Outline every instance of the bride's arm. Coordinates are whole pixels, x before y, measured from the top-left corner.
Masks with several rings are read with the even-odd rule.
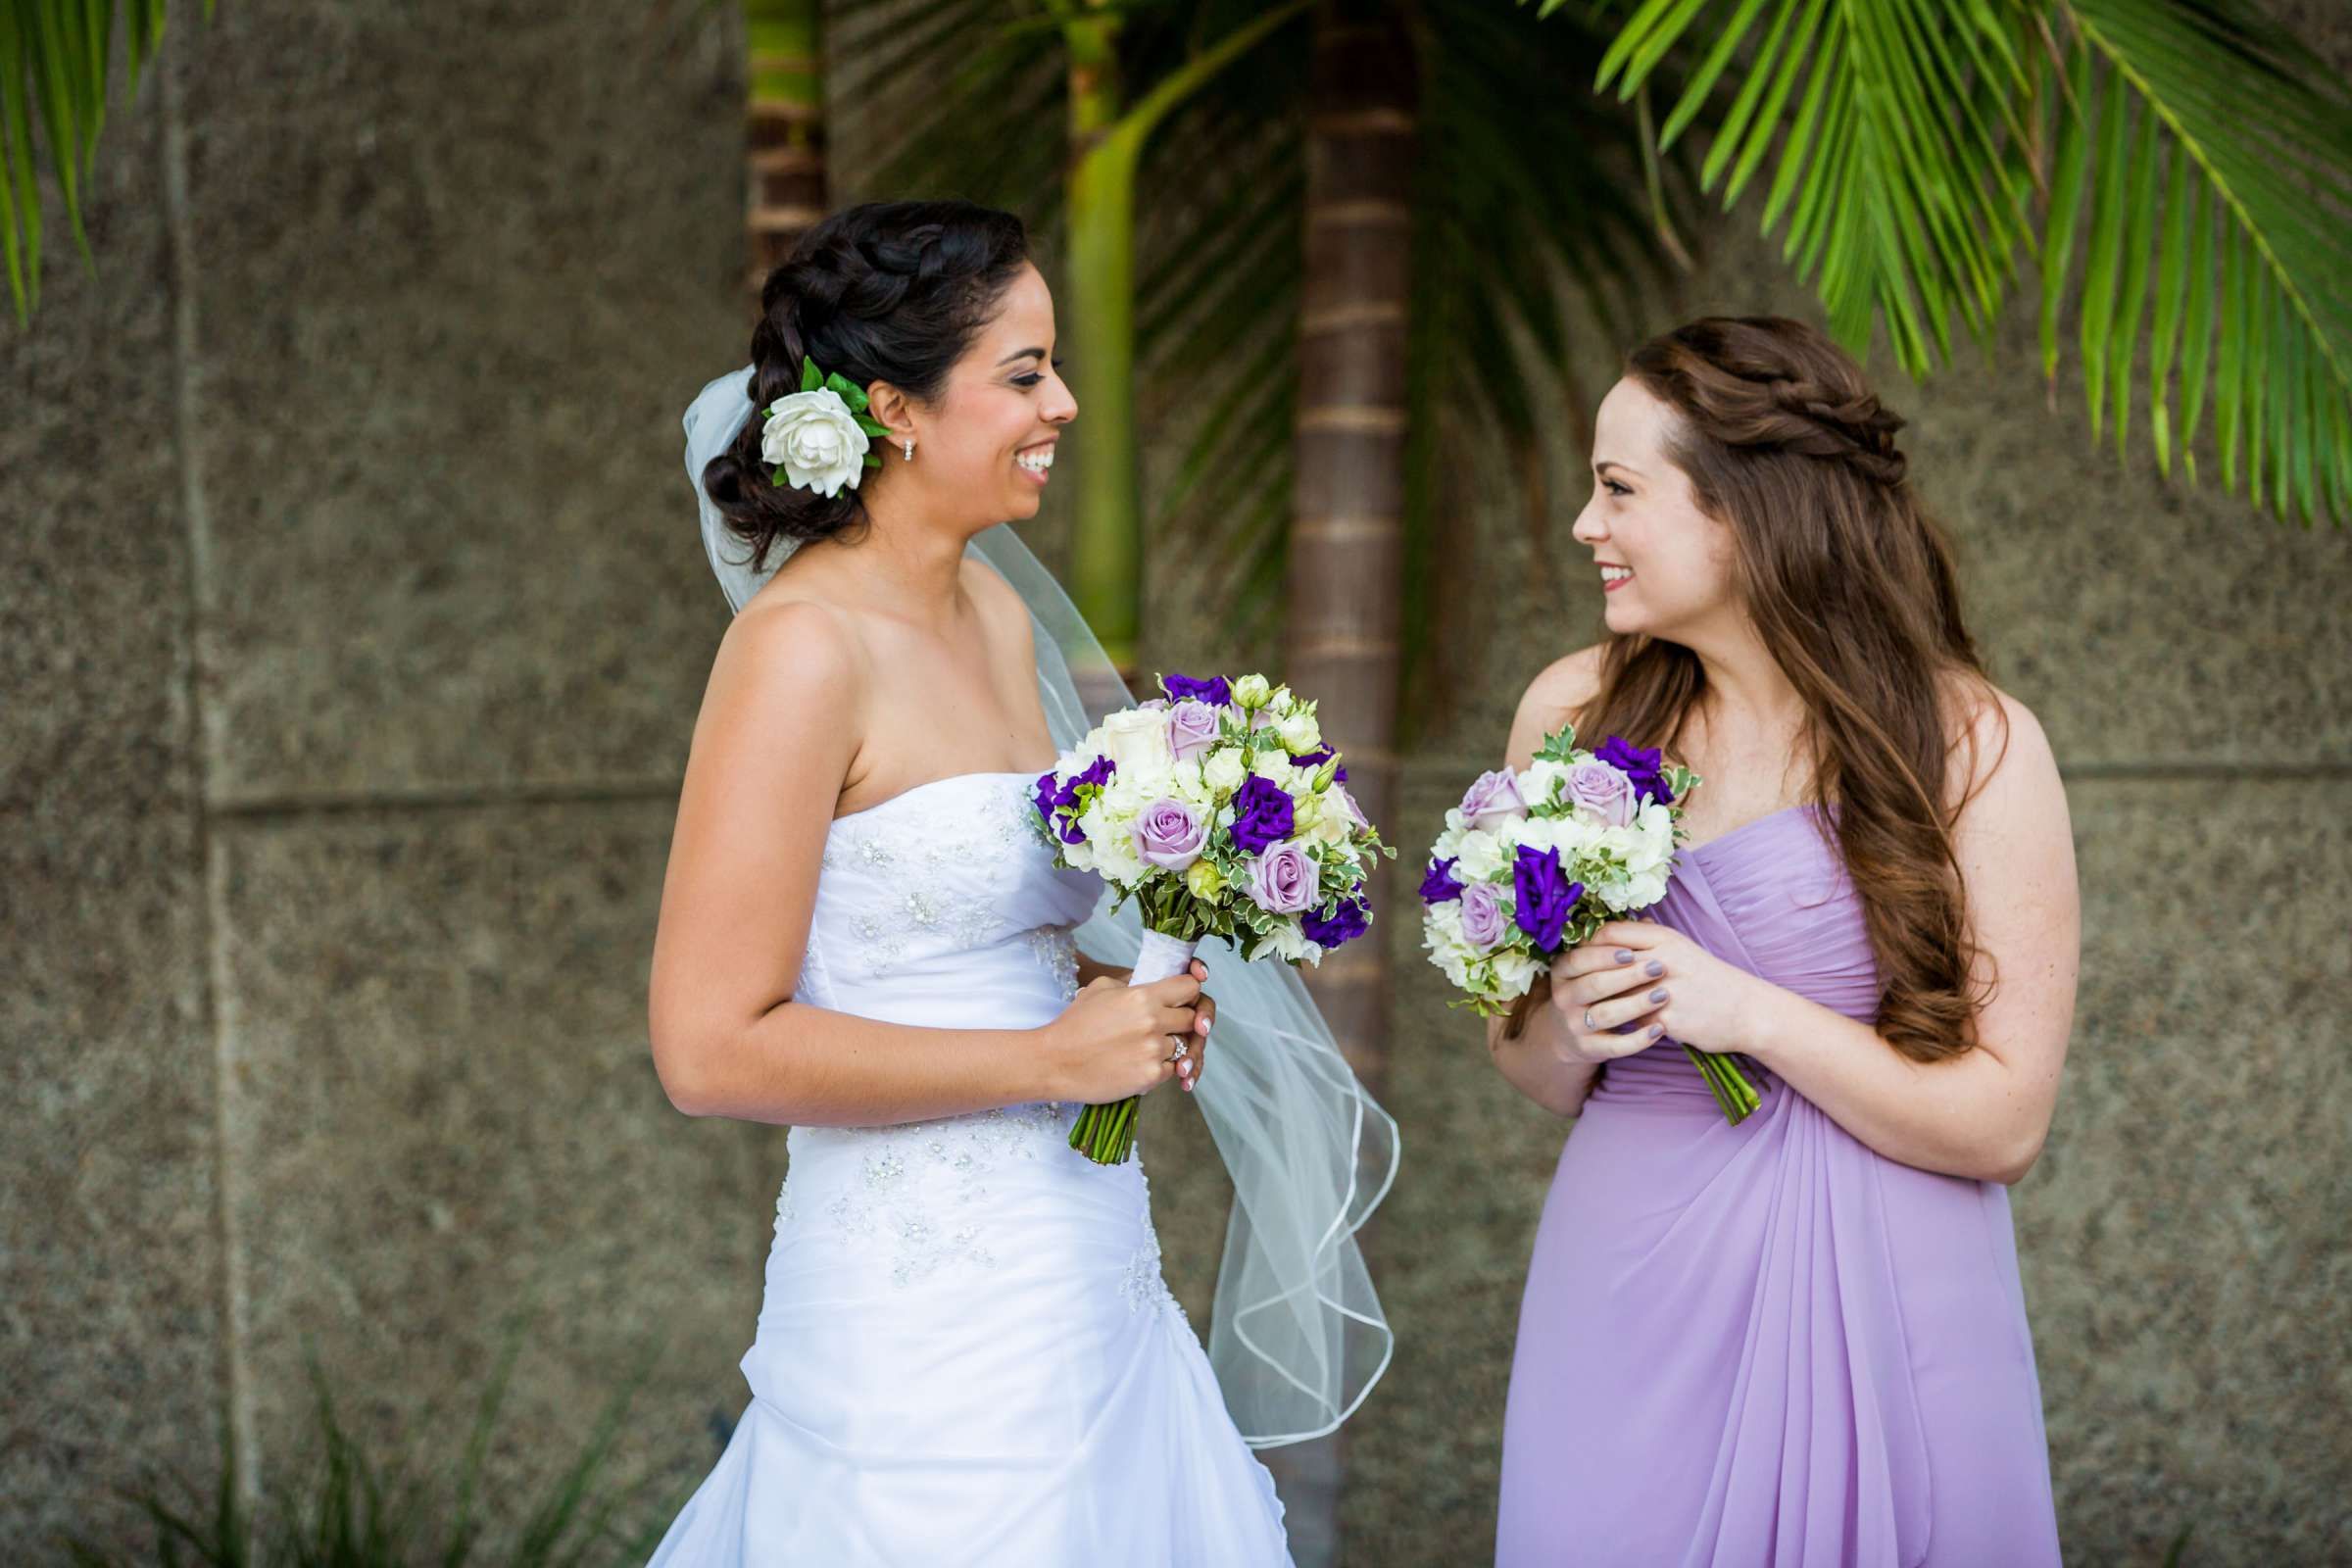
[[[653,959],[650,1016],[653,1055],[664,1091],[686,1113],[803,1125],[874,1125],[929,1118],[1040,1100],[1088,1098],[1098,1090],[1106,1039],[1130,1020],[1082,1017],[1077,1009],[1039,1029],[927,1029],[888,1024],[796,1002],[824,842],[842,784],[856,760],[864,681],[857,642],[823,606],[784,604],[739,615],[721,644],[695,731],[675,826]],[[1154,1059],[1164,1054],[1158,993],[1191,984],[1174,981],[1079,1004],[1096,1011],[1119,1005],[1135,1012],[1136,1053]]]

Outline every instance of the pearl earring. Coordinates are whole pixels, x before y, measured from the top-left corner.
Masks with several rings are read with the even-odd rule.
[[[903,461],[911,462],[914,449],[914,440],[910,437],[906,437],[903,442]]]

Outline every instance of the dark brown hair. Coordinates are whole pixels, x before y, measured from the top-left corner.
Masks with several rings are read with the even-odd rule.
[[[1911,491],[1895,437],[1904,420],[1882,405],[1853,360],[1816,329],[1783,318],[1705,318],[1655,338],[1631,354],[1626,374],[1676,413],[1668,456],[1690,479],[1699,508],[1729,525],[1735,545],[1734,584],[1764,643],[1806,706],[1804,747],[1813,804],[1825,809],[1861,906],[1883,982],[1878,1030],[1903,1055],[1926,1062],[1971,1050],[1982,990],[1971,979],[1976,951],[1950,830],[1958,809],[1948,778],[1979,703],[1996,703],[1962,615],[1949,548]],[[1585,730],[1674,749],[1704,687],[1703,667],[1689,648],[1643,635],[1618,635],[1604,644],[1599,688],[1583,717]]]
[[[752,400],[757,411],[801,388],[803,357],[861,388],[881,380],[921,402],[933,401],[1029,256],[1024,226],[1016,216],[966,202],[945,200],[867,203],[834,213],[812,228],[762,284],[762,317],[752,337]],[[707,465],[703,485],[736,535],[752,547],[750,565],[759,568],[774,546],[834,536],[861,524],[865,514],[858,489],[845,486],[832,498],[773,481],[760,454],[763,420],[756,412],[730,448]]]

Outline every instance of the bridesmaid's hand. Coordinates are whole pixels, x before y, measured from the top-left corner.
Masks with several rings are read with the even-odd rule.
[[[1667,998],[1660,985],[1667,968],[1661,957],[1610,938],[1613,927],[1605,927],[1590,941],[1566,953],[1552,967],[1549,1004],[1559,1012],[1563,1030],[1559,1054],[1568,1060],[1595,1066],[1643,1050],[1661,1036],[1653,1017]]]
[[[1743,1051],[1748,1030],[1782,990],[1711,953],[1682,933],[1649,921],[1616,921],[1603,925],[1578,953],[1594,952],[1610,961],[1591,966],[1606,974],[1632,972],[1646,989],[1632,993],[1639,1001],[1593,1006],[1592,1017],[1605,1027],[1629,1022],[1628,1005],[1641,1007],[1640,1028],[1625,1037],[1639,1050],[1666,1037],[1703,1052],[1728,1053]],[[1615,956],[1631,952],[1630,962],[1618,962]]]

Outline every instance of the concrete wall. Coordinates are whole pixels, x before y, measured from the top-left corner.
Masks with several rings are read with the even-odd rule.
[[[645,1061],[643,981],[680,758],[721,614],[692,537],[673,421],[693,390],[741,352],[736,65],[720,13],[610,0],[558,9],[482,0],[429,9],[241,0],[175,33],[171,64],[112,124],[89,216],[100,273],[54,264],[35,323],[0,337],[0,1064],[9,1115],[0,1187],[0,1546],[38,1561],[66,1528],[125,1544],[141,1534],[115,1488],[213,1465],[221,1411],[266,1475],[306,1460],[308,1347],[371,1437],[456,1434],[518,1309],[534,1312],[493,1475],[525,1486],[564,1461],[643,1343],[666,1352],[639,1399],[621,1462],[690,1484],[738,1404],[782,1135],[676,1117]],[[2320,1562],[2352,1554],[2345,1323],[2352,1080],[2352,548],[2093,450],[2073,381],[2044,396],[2021,312],[1996,357],[1913,388],[1887,374],[1922,487],[1960,540],[1971,610],[2002,682],[2041,714],[2069,775],[2084,895],[2084,991],[2057,1127],[2016,1203],[2070,1561],[2149,1562],[2191,1525],[2190,1563]],[[1377,1235],[1376,1269],[1401,1340],[1395,1370],[1351,1431],[1346,1563],[1476,1563],[1490,1550],[1500,1409],[1527,1247],[1563,1130],[1499,1085],[1399,919],[1392,1102],[1409,1160]],[[1527,675],[1596,632],[1599,602],[1571,540],[1577,455],[1564,418],[1544,544],[1467,472],[1461,520],[1490,635],[1463,645],[1446,708],[1430,715],[1392,835],[1412,851],[1467,771],[1494,756]],[[1728,225],[1651,323],[1592,323],[1577,373],[1597,391],[1624,341],[1698,310],[1812,310],[1765,249]],[[1170,1104],[1150,1133],[1173,1283],[1201,1317],[1223,1208],[1209,1151]],[[1186,601],[1176,540],[1160,544],[1150,662],[1234,658]],[[2311,5],[2291,14],[2347,64],[2352,26]]]

